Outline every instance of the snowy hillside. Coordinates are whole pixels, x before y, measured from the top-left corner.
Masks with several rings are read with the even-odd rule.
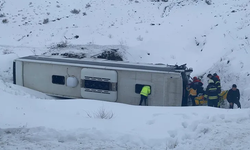
[[[250,82],[249,61],[249,48],[250,50],[249,35],[250,22],[249,15],[249,0],[231,1],[213,0],[211,6],[202,0],[183,0],[164,2],[151,2],[144,0],[120,0],[84,1],[76,0],[73,2],[48,0],[31,2],[27,0],[20,2],[12,0],[5,1],[1,0],[1,11],[0,11],[2,23],[0,23],[0,45],[2,51],[7,50],[12,51],[20,56],[32,54],[40,54],[45,51],[49,51],[44,47],[50,47],[66,41],[68,45],[115,45],[126,47],[124,51],[126,59],[130,61],[157,63],[178,64],[188,63],[188,66],[194,68],[194,75],[200,75],[209,71],[216,72],[222,77],[222,85],[224,89],[228,89],[233,83],[237,83],[242,92],[246,106],[250,98],[249,88],[245,83]],[[17,52],[12,46],[17,46]]]
[[[243,149],[248,149],[248,124],[250,120],[249,109],[237,110],[217,109],[204,107],[174,108],[164,108],[160,107],[146,108],[141,107],[92,101],[75,100],[57,101],[53,98],[31,90],[17,86],[12,84],[12,62],[15,58],[30,55],[49,54],[53,52],[63,52],[72,51],[85,53],[89,56],[94,55],[105,49],[118,48],[123,55],[125,60],[133,62],[161,63],[170,64],[186,64],[194,69],[192,76],[197,76],[211,72],[220,75],[223,89],[229,89],[235,82],[241,91],[241,103],[244,108],[250,107],[250,17],[250,0],[212,0],[210,5],[204,0],[168,0],[168,2],[151,2],[151,0],[76,0],[72,1],[62,0],[31,1],[27,0],[18,1],[14,0],[0,0],[0,110],[0,149],[6,150],[15,148],[24,149],[80,149],[158,149]],[[96,118],[90,118],[85,111],[96,112],[102,106],[114,113],[114,117],[109,120],[100,120]],[[65,48],[60,48],[57,44],[65,44]],[[203,79],[205,85],[207,81],[206,74]],[[235,131],[229,131],[232,127]],[[215,141],[220,141],[219,145]]]

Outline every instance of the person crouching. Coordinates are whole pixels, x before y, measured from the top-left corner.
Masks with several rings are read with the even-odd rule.
[[[232,109],[233,109],[235,103],[238,107],[239,108],[241,108],[240,99],[240,93],[239,88],[238,90],[236,84],[233,84],[231,89],[229,90],[227,95],[227,99],[230,105],[229,108]]]
[[[143,103],[147,106],[148,105],[147,102],[148,96],[151,92],[150,86],[143,86],[143,87],[140,93],[141,97],[140,104],[138,105],[142,105],[143,100],[145,102]]]

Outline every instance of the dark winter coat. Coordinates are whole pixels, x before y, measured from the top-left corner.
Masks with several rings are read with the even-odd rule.
[[[231,89],[228,91],[227,98],[228,102],[231,103],[235,103],[239,101],[240,99],[240,93],[238,89],[235,90],[235,91]]]
[[[198,81],[194,81],[190,84],[190,88],[194,88],[192,89],[197,90],[197,94],[202,93],[204,93],[203,84],[202,82]]]
[[[211,83],[207,86],[204,98],[206,98],[208,100],[218,100],[219,96],[218,98],[219,91],[217,87],[214,83]]]
[[[214,82],[216,86],[218,89],[218,93],[221,93],[221,85],[220,81],[217,77],[213,76],[211,77],[213,78],[211,78]]]

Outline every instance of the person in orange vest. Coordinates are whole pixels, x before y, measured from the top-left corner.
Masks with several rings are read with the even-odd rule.
[[[141,97],[140,104],[138,105],[142,105],[143,100],[145,102],[143,103],[147,106],[148,105],[147,102],[148,96],[151,92],[150,86],[143,86],[143,87],[140,93]]]

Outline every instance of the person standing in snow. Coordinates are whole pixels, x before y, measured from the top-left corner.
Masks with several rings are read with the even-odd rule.
[[[207,77],[212,80],[214,81],[214,83],[216,86],[218,90],[218,94],[221,93],[221,84],[219,79],[211,74],[208,74]],[[217,74],[216,73],[216,75],[217,75]]]
[[[238,107],[239,108],[241,108],[240,99],[240,93],[239,88],[238,90],[236,84],[233,84],[231,89],[229,90],[227,95],[227,99],[230,105],[230,107],[228,108],[233,109],[235,103]]]
[[[214,107],[218,107],[219,98],[218,94],[219,94],[218,88],[212,79],[209,79],[208,83],[209,83],[207,87],[205,92],[204,99],[207,100],[208,106]]]
[[[142,105],[143,100],[145,102],[143,103],[147,106],[148,105],[147,102],[148,96],[151,92],[150,86],[143,86],[143,87],[140,93],[141,97],[140,104],[138,105]]]
[[[192,106],[196,106],[195,99],[198,95],[200,93],[204,93],[203,86],[202,88],[203,84],[197,77],[194,77],[193,80],[194,81],[189,84],[189,90],[188,88],[189,94],[189,98],[190,98],[192,102]]]

